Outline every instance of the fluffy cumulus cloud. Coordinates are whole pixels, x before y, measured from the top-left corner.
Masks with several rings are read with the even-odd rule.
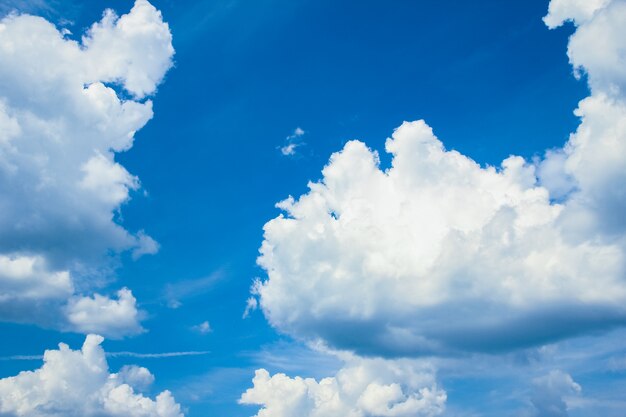
[[[98,275],[106,266],[106,255],[132,249],[135,257],[156,252],[158,244],[143,232],[131,233],[115,222],[115,214],[129,198],[130,192],[140,187],[139,179],[115,161],[115,153],[132,148],[134,135],[152,116],[152,103],[146,96],[154,93],[172,63],[173,50],[169,28],[158,11],[147,0],[137,0],[129,13],[119,17],[112,11],[106,11],[101,21],[94,24],[79,41],[68,39],[64,33],[43,18],[27,15],[11,14],[0,20],[0,287],[4,290],[0,299],[0,320],[42,321],[40,311],[65,311],[61,306],[70,298],[80,297],[74,291],[91,291],[88,277]],[[139,326],[128,319],[137,316],[135,305],[111,300],[105,302],[96,296],[92,304],[100,302],[108,312],[118,302],[117,313],[127,312],[128,332],[136,332]],[[78,329],[85,330],[85,314],[98,308],[84,308],[90,301],[84,300],[69,306],[72,324],[80,317]]]
[[[390,361],[379,359],[362,359],[354,358],[334,376],[317,381],[311,378],[289,377],[284,374],[276,374],[272,376],[264,369],[257,370],[253,382],[253,387],[247,390],[240,399],[240,403],[263,406],[255,417],[366,417],[370,416],[387,417],[431,417],[443,414],[446,398],[446,392],[438,388],[428,367],[410,360]]]
[[[272,325],[300,339],[325,341],[333,347],[370,355],[399,356],[466,351],[498,351],[528,346],[595,329],[626,324],[626,195],[622,190],[626,175],[626,109],[624,61],[626,1],[587,2],[554,0],[546,19],[551,27],[569,19],[579,26],[570,40],[568,53],[574,67],[587,75],[593,93],[575,110],[582,123],[563,148],[550,150],[542,160],[531,162],[512,155],[496,167],[484,167],[454,150],[447,150],[424,121],[404,122],[386,142],[385,150],[393,156],[389,169],[380,168],[378,154],[359,141],[348,142],[342,150],[332,155],[318,182],[309,184],[309,192],[296,199],[290,198],[277,205],[284,213],[267,223],[259,263],[267,272],[267,278],[257,289],[261,306]]]
[[[577,73],[586,73],[594,95],[605,94],[611,96],[623,98],[626,93],[626,44],[623,40],[626,35],[624,24],[626,17],[626,3],[620,0],[613,0],[609,5],[596,11],[592,20],[578,26],[575,34],[570,38],[568,49],[568,56]]]
[[[155,378],[146,368],[134,366],[125,366],[117,373],[110,373],[104,351],[100,345],[103,340],[100,336],[88,335],[81,350],[74,351],[64,344],[59,344],[59,350],[49,350],[44,353],[44,366],[34,371],[25,371],[16,376],[0,379],[0,414],[9,417],[80,417],[182,417],[181,407],[177,404],[169,391],[163,391],[154,399],[144,396],[140,391],[147,388]]]
[[[310,183],[308,192],[297,198],[290,197],[277,205],[284,212],[264,226],[265,233],[258,262],[267,271],[267,279],[255,283],[252,294],[273,326],[297,338],[357,353],[336,376],[318,381],[259,370],[241,403],[261,405],[258,417],[353,415],[357,416],[434,415],[443,411],[446,393],[427,383],[412,384],[394,370],[407,369],[407,357],[427,354],[444,355],[470,351],[498,352],[516,349],[591,331],[626,324],[626,195],[622,189],[626,178],[626,77],[624,61],[626,46],[626,2],[622,0],[552,0],[545,22],[552,29],[569,20],[577,27],[569,42],[568,55],[577,77],[586,76],[592,93],[574,110],[581,123],[563,147],[546,151],[544,157],[531,162],[512,155],[496,167],[483,166],[454,150],[448,150],[424,121],[404,122],[387,141],[384,149],[393,156],[390,168],[381,168],[377,152],[358,141],[348,142],[323,168],[321,181]],[[568,416],[568,401],[580,394],[581,388],[567,373],[555,371],[534,380],[528,416]],[[361,359],[370,356],[390,359]]]

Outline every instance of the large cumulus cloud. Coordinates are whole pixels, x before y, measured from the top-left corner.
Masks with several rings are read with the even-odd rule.
[[[154,93],[172,63],[173,50],[169,28],[157,10],[147,0],[137,0],[129,13],[119,17],[112,11],[106,11],[101,21],[94,24],[79,41],[73,40],[45,19],[28,15],[11,14],[0,21],[0,289],[7,289],[0,298],[0,320],[45,321],[44,316],[63,315],[63,305],[71,297],[75,305],[87,305],[91,297],[80,303],[76,298],[94,289],[89,277],[102,276],[107,254],[133,249],[136,256],[158,250],[156,242],[143,232],[131,233],[115,222],[115,214],[129,198],[130,192],[140,187],[139,179],[115,161],[115,153],[131,149],[135,132],[143,127],[152,116],[152,103],[146,96]],[[133,297],[132,309],[127,309],[120,303],[110,299],[109,307],[122,306],[117,313],[130,312],[127,330],[118,329],[112,335],[137,332],[140,328]],[[62,327],[72,328],[73,320],[66,320]],[[89,328],[107,334],[108,329]],[[60,324],[64,320],[56,317],[51,320]]]
[[[0,414],[9,417],[88,417],[182,417],[181,408],[176,402],[169,391],[163,391],[153,399],[145,396],[139,391],[149,386],[155,378],[146,368],[134,366],[126,366],[117,373],[110,373],[104,351],[100,345],[104,339],[96,335],[87,335],[81,350],[71,350],[66,344],[59,344],[59,350],[47,350],[44,355],[44,364],[38,370],[21,372],[17,376],[0,379]]]
[[[625,47],[626,1],[577,2],[553,1],[546,21],[552,28],[569,19],[579,26],[570,40],[568,54],[577,74],[587,76],[593,93],[575,110],[582,123],[563,148],[550,150],[538,162],[511,155],[497,167],[484,167],[454,150],[447,150],[424,121],[404,122],[386,142],[386,151],[392,155],[391,168],[381,169],[377,153],[358,141],[352,141],[330,158],[320,181],[309,184],[310,191],[296,199],[290,198],[278,204],[284,213],[267,223],[259,263],[267,272],[267,279],[255,287],[265,314],[274,327],[305,340],[321,339],[332,346],[362,354],[397,356],[466,351],[494,351],[512,349],[626,323],[626,220],[626,197],[623,186],[626,175],[626,117],[623,54]],[[607,41],[596,47],[598,37]]]

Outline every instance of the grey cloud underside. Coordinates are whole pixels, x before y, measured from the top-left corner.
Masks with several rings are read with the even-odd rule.
[[[450,306],[421,310],[418,314],[408,315],[402,318],[403,328],[392,325],[399,322],[398,317],[387,318],[383,317],[361,321],[335,317],[332,322],[299,321],[297,329],[284,328],[287,333],[296,334],[306,340],[320,339],[332,342],[333,348],[357,352],[366,356],[400,357],[415,356],[454,356],[468,352],[499,353],[536,346],[586,334],[595,331],[605,331],[626,325],[626,310],[619,308],[612,308],[604,305],[559,304],[501,316],[502,307],[492,305],[493,315],[477,321],[476,314],[463,309],[457,312]],[[478,303],[476,309],[489,310],[488,306]]]

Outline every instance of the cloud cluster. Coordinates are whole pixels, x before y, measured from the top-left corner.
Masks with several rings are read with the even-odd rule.
[[[442,414],[445,407],[446,393],[437,387],[433,379],[432,372],[421,364],[409,360],[389,361],[378,359],[362,359],[354,358],[334,376],[317,381],[311,378],[289,377],[284,374],[276,374],[272,376],[264,369],[257,370],[253,382],[253,387],[249,389],[241,396],[240,403],[263,406],[255,417],[365,417],[369,416],[390,417],[432,417]]]
[[[0,20],[0,288],[7,290],[0,299],[0,320],[18,320],[48,324],[43,316],[60,316],[66,310],[72,312],[64,327],[77,323],[76,330],[100,331],[107,335],[109,327],[85,326],[85,314],[102,310],[82,307],[95,303],[90,296],[80,301],[80,293],[94,289],[88,277],[103,275],[107,253],[133,250],[134,257],[157,252],[158,244],[143,232],[132,234],[116,223],[115,214],[129,198],[130,192],[139,188],[140,181],[115,160],[115,153],[132,148],[134,135],[152,116],[152,102],[144,98],[154,92],[172,63],[173,50],[169,28],[158,11],[147,0],[137,0],[129,13],[119,17],[111,10],[106,11],[101,21],[94,24],[79,41],[72,40],[45,19],[28,15],[11,14]],[[105,310],[118,316],[125,314],[126,331],[116,327],[113,336],[136,332],[141,328],[135,320],[137,313],[132,295],[128,292],[125,297],[133,303],[107,301]],[[71,297],[73,303],[65,310],[61,306]],[[64,321],[55,317],[54,322]]]
[[[104,351],[100,345],[104,338],[94,335],[87,335],[81,350],[74,351],[64,344],[59,344],[59,350],[47,350],[44,355],[44,364],[38,370],[22,372],[16,376],[0,379],[0,414],[9,417],[161,417],[182,417],[181,409],[169,391],[163,391],[153,400],[137,391],[147,388],[155,378],[146,368],[134,366],[125,366],[117,373],[110,373]]]
[[[381,169],[378,154],[359,141],[349,141],[341,151],[332,155],[319,182],[309,184],[310,191],[296,199],[290,198],[277,205],[285,213],[267,223],[258,263],[267,271],[268,279],[257,289],[261,307],[273,326],[304,340],[322,340],[334,347],[368,355],[400,356],[467,351],[498,352],[626,323],[626,197],[622,187],[626,178],[626,107],[623,87],[626,38],[622,33],[626,16],[625,1],[601,2],[553,1],[547,20],[552,27],[571,19],[579,26],[570,40],[568,52],[574,67],[587,74],[593,93],[576,109],[582,123],[562,149],[550,150],[542,160],[531,162],[512,155],[496,167],[483,167],[459,152],[447,150],[424,121],[404,122],[385,143],[386,151],[392,155],[391,168]],[[607,41],[597,48],[598,36]]]

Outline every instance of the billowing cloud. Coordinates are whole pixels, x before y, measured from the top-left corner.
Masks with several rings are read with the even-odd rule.
[[[554,327],[564,332],[579,330],[565,327],[575,316],[582,326],[624,320],[623,252],[620,245],[569,237],[562,222],[566,205],[552,203],[547,189],[536,184],[535,168],[516,156],[505,160],[500,168],[484,168],[455,151],[446,151],[423,121],[403,124],[385,146],[393,156],[392,167],[386,171],[379,169],[377,155],[360,142],[348,142],[343,151],[333,155],[320,183],[310,184],[311,191],[297,200],[290,199],[279,205],[287,214],[267,223],[259,263],[268,271],[269,279],[259,289],[262,307],[273,324],[295,335],[310,338],[321,337],[337,347],[370,353],[407,354],[463,349],[504,348],[533,343],[554,336]],[[535,325],[538,317],[543,317],[543,326]]]
[[[123,367],[119,373],[110,373],[104,351],[100,345],[103,340],[100,336],[88,335],[81,350],[74,351],[64,344],[59,344],[59,350],[49,350],[44,353],[44,366],[34,371],[24,371],[13,377],[0,379],[0,414],[9,417],[88,417],[182,417],[181,407],[177,404],[169,391],[163,391],[153,400],[137,391],[147,388],[155,378],[146,368],[132,366]]]
[[[362,359],[354,358],[334,376],[317,381],[311,378],[291,378],[284,374],[276,374],[272,376],[264,369],[257,370],[253,382],[253,387],[247,390],[240,398],[240,404],[257,405],[263,406],[256,417],[365,417],[369,416],[388,417],[432,417],[442,414],[445,408],[446,393],[435,385],[432,371],[420,363],[408,360],[388,361],[377,359]]]
[[[62,305],[72,294],[75,286],[85,293],[94,289],[89,277],[106,275],[108,254],[132,249],[134,257],[157,252],[158,244],[142,231],[132,234],[115,222],[115,214],[140,186],[140,180],[115,160],[115,154],[132,148],[134,135],[152,116],[152,102],[144,97],[154,92],[172,63],[173,50],[169,28],[158,11],[147,0],[137,0],[129,13],[119,17],[111,9],[77,41],[67,38],[65,33],[41,17],[13,14],[0,19],[0,288],[8,290],[0,299],[0,320],[15,320],[13,311],[19,311],[20,321],[45,322],[40,311],[47,311],[48,315],[63,311]],[[128,327],[129,332],[135,332],[138,326],[136,322]],[[89,328],[107,334],[108,329]],[[137,315],[136,309],[124,321]],[[67,323],[75,323],[75,315]],[[37,301],[28,306],[28,299]]]
[[[579,27],[570,40],[569,55],[574,67],[587,74],[593,94],[581,102],[576,112],[582,123],[563,148],[548,151],[544,159],[533,163],[512,155],[496,167],[484,167],[456,151],[447,150],[424,121],[404,122],[385,143],[386,151],[392,155],[391,168],[380,168],[378,154],[361,142],[352,140],[330,158],[319,182],[309,184],[309,193],[277,204],[285,213],[267,223],[259,261],[269,278],[257,288],[262,309],[273,326],[304,340],[323,340],[335,348],[351,350],[360,354],[398,356],[465,351],[498,351],[518,348],[626,323],[626,194],[622,191],[626,175],[626,112],[621,61],[626,40],[621,31],[626,23],[626,2],[552,2],[548,19],[553,27],[564,20],[573,20]],[[600,37],[605,41],[592,52],[590,40]]]

